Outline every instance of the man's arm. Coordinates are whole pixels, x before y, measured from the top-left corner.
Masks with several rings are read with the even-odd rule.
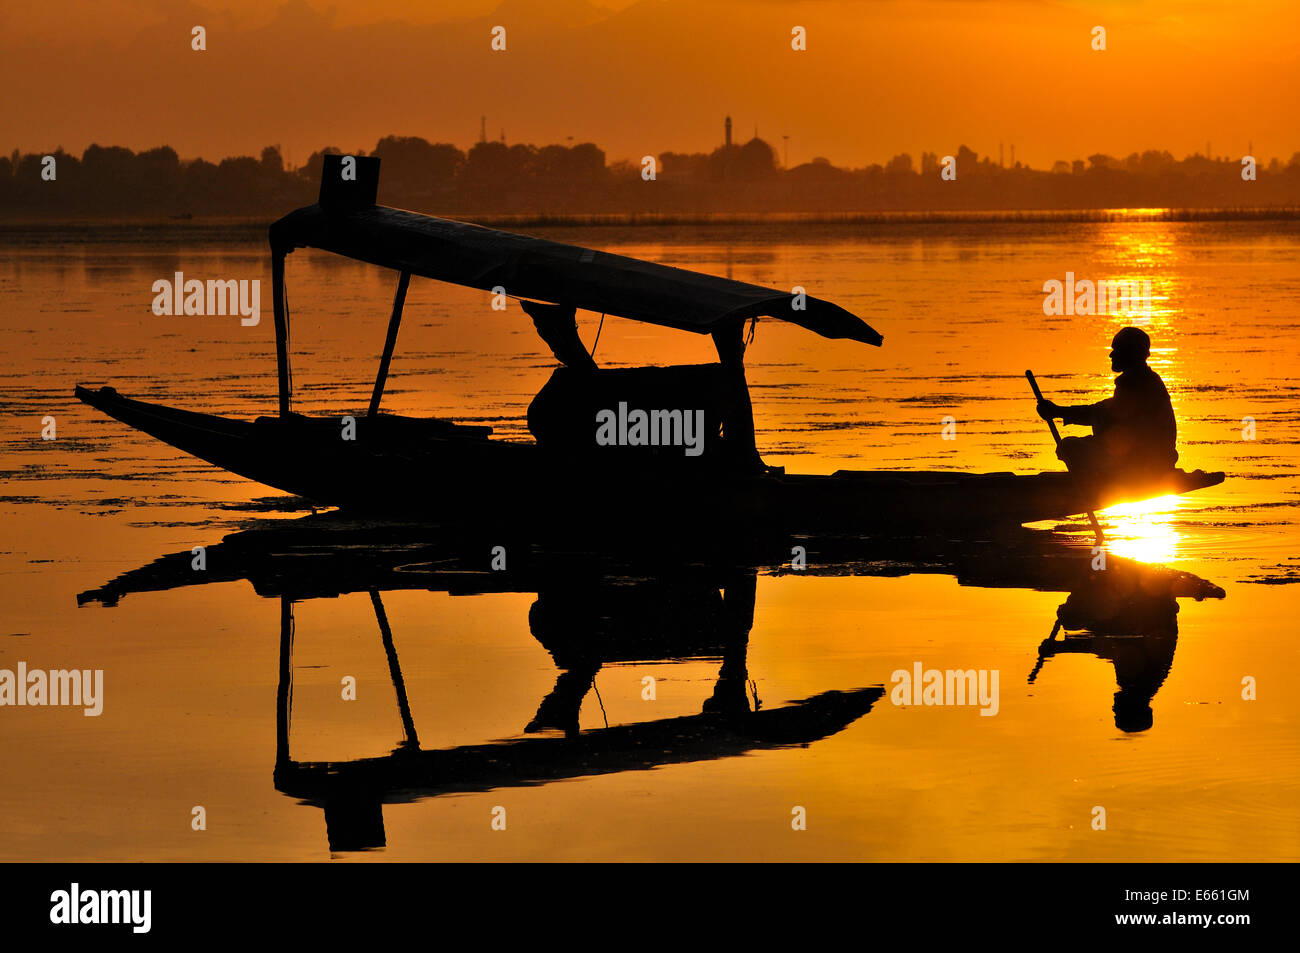
[[[1038,413],[1045,421],[1060,417],[1066,425],[1095,426],[1097,422],[1104,419],[1109,412],[1114,399],[1108,398],[1097,403],[1070,407],[1060,405],[1045,399],[1038,403]]]

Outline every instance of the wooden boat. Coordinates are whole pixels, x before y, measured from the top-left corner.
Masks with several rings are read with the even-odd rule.
[[[537,445],[493,440],[474,427],[387,415],[356,420],[357,442],[340,441],[342,418],[311,418],[296,414],[243,421],[124,398],[109,386],[92,391],[78,386],[75,393],[84,402],[129,425],[231,472],[323,504],[360,512],[401,510],[453,521],[532,523],[544,521],[547,510],[570,518],[577,509],[621,504],[633,493],[639,504],[627,518],[653,525],[668,514],[742,523],[759,519],[793,532],[1014,524],[1065,517],[1129,501],[1188,492],[1222,483],[1224,474],[1177,470],[1140,479],[1087,482],[1066,472],[973,474],[954,471],[837,471],[831,475],[751,474],[684,475],[668,484],[659,473],[616,472],[617,482],[571,484],[568,470],[544,458]]]
[[[75,389],[79,400],[201,459],[260,483],[345,510],[393,512],[435,521],[520,525],[614,511],[629,525],[668,529],[700,521],[719,527],[764,524],[788,532],[905,530],[1015,524],[1071,516],[1118,503],[1201,489],[1222,482],[1224,474],[1173,470],[1144,477],[1088,481],[1064,472],[1032,474],[841,470],[830,475],[796,475],[763,466],[754,446],[752,414],[743,363],[744,324],[763,316],[791,322],[825,336],[880,346],[882,337],[858,317],[827,301],[634,259],[374,205],[379,160],[359,156],[356,180],[342,180],[341,157],[327,156],[319,202],[290,214],[270,226],[280,413],[248,422],[130,399],[110,387]],[[517,296],[561,364],[528,411],[534,443],[493,440],[490,429],[378,412],[411,275]],[[314,247],[397,270],[400,278],[369,411],[354,418],[304,416],[292,410],[284,277],[286,256],[297,247]],[[576,307],[713,336],[720,363],[674,368],[598,369],[578,338],[572,316]],[[695,457],[675,446],[628,446],[620,421],[619,446],[600,447],[591,408],[629,407],[628,397],[654,405],[653,414],[698,414],[704,434]],[[664,415],[660,433],[680,437]]]

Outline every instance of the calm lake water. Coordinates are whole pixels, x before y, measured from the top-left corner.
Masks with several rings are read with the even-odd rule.
[[[185,456],[75,401],[73,385],[113,384],[123,395],[248,419],[276,411],[267,251],[233,232],[175,230],[131,235],[51,230],[0,245],[3,541],[0,545],[0,669],[103,669],[103,714],[86,718],[78,708],[0,707],[0,857],[5,859],[1202,860],[1300,860],[1300,694],[1297,440],[1300,436],[1300,227],[1295,223],[1115,223],[548,229],[548,237],[830,298],[883,332],[884,348],[824,340],[799,328],[761,320],[747,357],[761,450],[791,473],[862,469],[1058,470],[1022,373],[1032,367],[1049,397],[1070,404],[1109,394],[1108,341],[1127,322],[1146,327],[1179,417],[1181,466],[1228,472],[1220,487],[1100,513],[1113,557],[1192,573],[1224,596],[1155,605],[1156,622],[1067,625],[1039,655],[1070,592],[1008,565],[995,544],[953,563],[951,545],[894,559],[889,550],[830,572],[759,568],[742,680],[724,680],[769,711],[828,692],[883,687],[885,695],[805,744],[740,742],[694,720],[714,693],[723,651],[643,648],[700,621],[699,600],[649,578],[601,588],[615,607],[596,613],[612,645],[633,629],[648,631],[642,650],[608,654],[580,706],[576,746],[554,731],[524,735],[561,671],[539,636],[563,627],[571,604],[526,591],[491,592],[490,577],[450,593],[377,586],[391,640],[385,645],[366,577],[338,596],[287,603],[239,578],[128,594],[109,607],[76,597],[159,558],[304,517],[305,504]],[[414,279],[385,400],[387,410],[489,424],[506,439],[526,437],[524,411],[553,364],[516,302],[494,312],[487,294]],[[391,272],[301,250],[288,259],[296,409],[339,414],[365,410],[396,280]],[[416,730],[421,750],[452,752],[419,784],[395,767],[382,795],[361,784],[323,805],[276,768],[277,752],[295,764],[385,757]],[[178,270],[193,278],[261,278],[263,321],[251,328],[230,317],[154,317],[151,285]],[[922,667],[999,672],[999,708],[893,705],[891,673]],[[605,366],[714,360],[708,338],[606,318],[595,356]],[[1076,278],[1151,280],[1150,315],[1044,316],[1043,282]],[[1086,521],[1042,526],[1033,545],[1090,559]],[[292,719],[279,721],[283,612],[292,613]],[[1149,718],[1115,713],[1119,687],[1149,699]],[[581,333],[590,346],[601,316],[580,314]],[[397,665],[410,710],[405,726],[393,680]],[[57,439],[42,440],[44,417],[54,417]]]

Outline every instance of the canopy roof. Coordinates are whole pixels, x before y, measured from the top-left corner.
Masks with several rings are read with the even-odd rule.
[[[293,212],[271,225],[270,238],[274,251],[286,253],[297,247],[313,247],[411,274],[489,291],[502,286],[507,294],[707,334],[734,320],[768,316],[795,323],[829,338],[845,338],[879,346],[883,337],[862,320],[834,303],[808,296],[803,310],[795,310],[792,293],[612,254],[377,205],[354,208],[325,208],[316,203]]]

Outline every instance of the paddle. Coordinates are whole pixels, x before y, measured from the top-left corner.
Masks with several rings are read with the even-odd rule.
[[[1087,513],[1098,544],[1104,544],[1104,539],[1101,528],[1093,510],[1088,510]],[[1032,371],[1026,370],[1025,375],[1037,400],[1042,401],[1043,397]],[[1062,441],[1054,420],[1048,419],[1047,423],[1058,449]]]
[[[1028,683],[1033,684],[1037,676],[1043,667],[1048,656],[1044,652],[1044,648],[1055,641],[1056,637],[1062,627],[1062,623],[1058,617],[1055,623],[1051,635],[1039,645],[1038,656],[1036,663],[1028,677]]]

